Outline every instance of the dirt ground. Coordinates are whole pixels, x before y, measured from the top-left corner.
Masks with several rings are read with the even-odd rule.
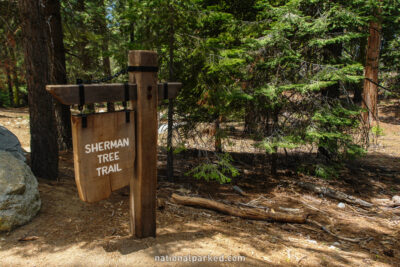
[[[157,211],[157,238],[134,239],[129,236],[128,193],[126,188],[113,193],[109,199],[93,204],[88,204],[79,200],[74,179],[72,153],[63,151],[60,156],[60,176],[58,181],[51,182],[39,178],[42,207],[37,217],[31,222],[8,233],[0,233],[0,266],[400,266],[400,208],[387,208],[382,206],[385,200],[400,194],[400,104],[398,100],[385,100],[380,105],[381,126],[384,130],[384,136],[380,137],[377,145],[373,145],[365,158],[351,163],[341,172],[339,179],[325,180],[297,174],[281,166],[277,177],[272,177],[261,168],[250,168],[240,165],[241,175],[233,181],[246,192],[246,196],[239,195],[228,185],[198,181],[183,175],[186,161],[183,156],[176,161],[177,175],[175,184],[165,180],[165,154],[159,154],[158,197],[161,201]],[[271,210],[298,209],[338,236],[363,240],[358,242],[345,241],[331,235],[312,224],[290,224],[247,220],[217,213],[209,210],[176,205],[169,200],[172,193],[198,196],[233,203],[250,203],[265,206]],[[0,109],[0,124],[6,127],[17,135],[25,149],[29,151],[29,121],[27,109]],[[305,181],[335,189],[374,204],[371,209],[345,203],[345,208],[338,208],[339,201],[301,189],[295,184],[299,181]],[[207,257],[190,262],[184,257],[205,256],[211,257],[225,255],[225,262],[208,261]],[[155,262],[155,256],[183,256],[180,262]],[[238,262],[238,256],[245,256],[245,262]]]

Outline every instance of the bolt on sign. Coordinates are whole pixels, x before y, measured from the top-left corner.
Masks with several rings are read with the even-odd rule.
[[[157,177],[157,105],[168,99],[172,99],[176,97],[182,85],[175,82],[157,83],[157,53],[152,51],[138,50],[129,52],[129,67],[119,73],[129,72],[129,83],[95,84],[57,85],[47,85],[46,90],[63,105],[74,105],[78,104],[82,114],[71,115],[74,157],[75,178],[80,198],[87,202],[95,202],[109,197],[111,192],[128,185],[130,186],[130,194],[129,198],[131,234],[139,238],[155,236],[156,232],[156,199]],[[83,105],[105,102],[123,102],[124,107],[123,111],[92,114],[83,114]],[[127,109],[128,101],[132,110]]]

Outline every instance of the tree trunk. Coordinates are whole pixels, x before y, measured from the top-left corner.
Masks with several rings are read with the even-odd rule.
[[[218,115],[216,120],[215,121],[215,135],[214,133],[215,141],[215,151],[218,153],[222,153],[222,147],[221,136],[220,132],[221,132],[220,128],[220,124],[222,119],[222,116]]]
[[[135,40],[135,22],[132,18],[132,20],[130,20],[128,31],[129,39],[128,44],[129,42],[129,48],[132,49],[134,48]],[[129,1],[128,6],[129,10],[133,10],[133,5],[132,1]]]
[[[130,28],[129,37],[130,35],[129,41],[132,46],[134,45],[135,39],[135,25],[132,21],[130,24]]]
[[[110,59],[108,55],[104,55],[108,52],[108,40],[104,39],[103,41],[102,48],[103,55],[102,57],[103,69],[105,76],[111,76],[111,68]],[[115,107],[113,102],[107,102],[107,112],[111,112],[115,111]]]
[[[101,11],[101,16],[99,19],[99,24],[100,34],[102,37],[101,49],[102,53],[102,62],[103,72],[105,76],[111,76],[111,69],[110,58],[108,54],[109,46],[109,32],[107,27],[106,14],[106,8],[104,4],[104,0],[102,0],[100,5],[101,5],[102,10]],[[107,112],[111,112],[115,111],[114,103],[111,102],[107,102]]]
[[[173,146],[172,142],[173,138],[173,122],[174,104],[174,100],[169,98],[168,107],[168,118],[167,141],[167,174],[168,180],[172,181],[174,176],[174,168],[173,163],[174,159],[173,150]],[[169,80],[173,82],[174,76],[173,66],[174,62],[174,44],[175,40],[174,33],[175,35],[174,28],[174,19],[175,18],[171,17],[170,29],[169,52]],[[169,15],[172,16],[172,14]]]
[[[334,43],[336,44],[331,44],[326,46],[323,50],[323,62],[326,64],[341,64],[341,57],[343,49],[343,44],[341,43]],[[338,99],[340,96],[340,86],[339,82],[325,88],[321,91],[322,95],[328,99],[329,100],[334,99]],[[344,31],[343,30],[342,28],[338,28],[331,32],[333,34],[340,34]]]
[[[45,16],[41,1],[23,0],[18,1],[20,13],[22,34],[23,38],[27,85],[28,87],[28,96],[30,120],[31,144],[31,166],[33,173],[37,176],[48,179],[56,179],[58,175],[58,156],[57,135],[53,103],[50,94],[46,92],[45,87],[49,80],[48,48],[46,35]]]
[[[362,81],[354,85],[354,93],[353,102],[359,104],[363,103],[362,102],[362,94],[364,81]],[[366,54],[367,38],[365,37],[366,38],[363,37],[360,42],[360,49],[358,58],[358,62],[364,65],[366,61]]]
[[[277,167],[278,149],[279,149],[277,146],[276,151],[272,152],[271,157],[271,175],[276,176],[277,174]],[[279,109],[275,107],[272,113],[273,117],[273,123],[271,129],[271,135],[272,137],[275,133],[274,132],[278,129],[279,115]]]
[[[63,32],[60,11],[60,0],[47,0],[46,5],[46,20],[48,21],[47,28],[47,32],[50,39],[49,43],[50,63],[50,82],[53,84],[67,84],[66,69],[66,63],[64,46],[63,41]],[[59,150],[66,150],[72,148],[72,139],[70,114],[70,107],[55,101],[55,115],[57,127],[57,132],[58,136],[57,141]]]
[[[378,121],[377,103],[378,93],[378,89],[376,84],[378,84],[379,58],[381,37],[380,38],[381,24],[376,21],[370,21],[369,32],[367,51],[366,58],[365,73],[365,77],[363,91],[363,107],[368,111],[363,113],[363,119],[368,127],[374,126]]]
[[[14,102],[13,89],[11,76],[10,71],[10,66],[8,62],[5,65],[6,74],[8,90],[9,100],[9,105],[12,107],[14,107]]]
[[[17,64],[15,52],[16,47],[12,47],[11,49],[10,47],[11,65],[11,70],[13,79],[14,89],[13,96],[13,100],[14,106],[19,106],[20,104],[20,100],[19,91],[20,83],[18,77],[17,68]]]
[[[80,37],[76,44],[77,48],[78,48],[79,60],[81,64],[82,68],[82,73],[80,79],[90,81],[93,77],[89,73],[93,66],[93,61],[88,48],[87,47],[90,42],[87,37],[86,33],[80,35]],[[86,6],[84,0],[78,0],[76,4],[76,11],[83,13],[86,11]],[[95,103],[86,105],[86,111],[89,113],[93,113],[95,110]],[[82,18],[77,21],[77,23],[81,29],[86,29],[85,23]]]
[[[248,103],[245,107],[245,116],[244,121],[245,123],[244,128],[244,132],[248,134],[253,134],[257,133],[258,129],[258,123],[257,112],[253,102],[252,101],[248,101]]]

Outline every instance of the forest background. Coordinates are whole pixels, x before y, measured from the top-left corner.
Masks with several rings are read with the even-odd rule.
[[[120,1],[47,0],[43,1],[0,1],[0,106],[16,107],[29,105],[30,111],[32,171],[40,177],[56,179],[58,170],[58,150],[71,149],[69,108],[53,102],[44,89],[45,84],[76,83],[77,79],[88,81],[111,75],[126,68],[128,50],[138,49],[155,50],[159,55],[159,80],[164,81],[180,81],[183,85],[179,97],[160,108],[161,122],[168,122],[168,132],[164,146],[168,153],[168,178],[173,179],[173,154],[195,147],[212,155],[194,167],[191,172],[194,177],[228,182],[238,173],[228,152],[234,151],[239,140],[249,140],[248,147],[235,150],[267,154],[271,173],[276,174],[279,155],[317,155],[316,159],[305,165],[297,165],[295,170],[326,178],[335,177],[343,162],[363,155],[372,140],[381,134],[376,108],[378,97],[397,97],[399,93],[400,29],[400,2],[396,0],[363,0],[341,1],[298,0],[282,1],[277,0],[219,1],[199,0],[177,1],[172,0]],[[106,104],[108,111],[118,109],[120,105]],[[125,82],[127,78],[122,75],[111,81]],[[86,113],[103,106],[86,107]],[[212,137],[205,142],[200,138],[206,134]]]

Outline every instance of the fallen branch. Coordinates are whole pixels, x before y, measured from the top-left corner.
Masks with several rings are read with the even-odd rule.
[[[234,187],[233,185],[233,190],[239,193],[240,195],[245,196],[247,195],[241,188],[235,185]]]
[[[212,200],[204,198],[183,196],[175,194],[172,194],[171,198],[175,203],[183,205],[200,207],[217,211],[226,214],[233,216],[247,219],[272,221],[290,223],[306,223],[306,215],[299,215],[287,214],[279,212],[268,212],[262,211],[255,209],[241,209],[228,205]]]
[[[342,192],[336,191],[332,189],[325,187],[319,186],[311,183],[303,182],[298,182],[297,185],[304,189],[312,191],[319,194],[322,194],[331,198],[346,202],[352,204],[354,204],[365,207],[371,207],[374,205],[370,203],[361,199],[348,195]]]
[[[236,204],[238,204],[238,205],[250,208],[255,208],[263,210],[267,210],[270,208],[268,207],[256,205],[253,205],[245,203],[242,203],[240,202]]]
[[[335,234],[328,229],[326,227],[315,221],[310,219],[308,219],[306,220],[308,224],[314,225],[320,228],[324,231],[330,235],[331,235],[341,240],[347,241],[349,242],[358,243],[362,241],[369,239],[367,238],[349,238],[340,236],[336,234]]]
[[[23,242],[29,241],[33,241],[39,239],[39,237],[35,236],[25,236],[20,238],[19,237],[18,241]]]
[[[400,207],[400,203],[394,203],[392,204],[386,205],[383,207],[391,208],[395,209]]]

